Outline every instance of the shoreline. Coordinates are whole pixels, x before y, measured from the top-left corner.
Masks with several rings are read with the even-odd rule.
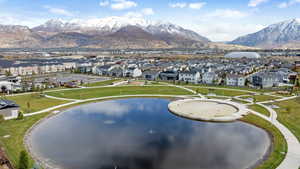
[[[45,117],[39,120],[27,130],[23,139],[23,143],[26,150],[32,158],[34,161],[36,163],[45,169],[65,169],[61,167],[54,164],[50,164],[48,161],[37,156],[32,147],[32,140],[31,142],[30,138],[32,135],[33,130],[37,127],[42,123],[47,120],[54,117],[66,112],[66,111],[76,107],[82,106],[82,105],[95,103],[110,100],[116,100],[130,98],[163,98],[170,99],[170,101],[174,100],[178,100],[184,98],[193,98],[195,97],[181,96],[164,96],[166,97],[160,96],[151,96],[147,97],[143,96],[131,96],[133,97],[116,98],[112,98],[102,99],[84,102],[79,103],[74,105],[68,106],[64,109],[65,108],[60,108],[63,110],[55,114],[52,112],[56,110],[47,113],[50,113]],[[261,129],[268,133],[268,137],[270,138],[271,142],[266,151],[260,160],[257,161],[252,165],[246,168],[249,169],[254,169],[256,168],[265,162],[270,156],[274,149],[274,136],[266,129],[253,122],[247,121],[240,119],[234,121],[238,121],[243,122],[252,125]],[[178,114],[173,113],[168,109],[170,113],[179,117],[188,119],[191,120],[198,121],[200,120],[190,119],[182,116],[176,115]],[[217,123],[223,123],[221,122],[207,121],[203,121],[208,123],[212,122]],[[227,122],[223,122],[226,123],[235,122],[233,121],[229,121]]]

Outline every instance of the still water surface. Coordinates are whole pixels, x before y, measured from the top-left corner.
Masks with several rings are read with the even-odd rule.
[[[174,115],[169,112],[167,106],[170,100],[153,98],[135,98],[127,99],[106,101],[79,106],[71,109],[63,113],[43,122],[33,130],[30,139],[31,144],[34,154],[48,163],[67,169],[238,169],[247,168],[253,165],[264,156],[271,143],[267,133],[264,130],[242,122],[226,123],[213,123],[193,121],[181,118]]]

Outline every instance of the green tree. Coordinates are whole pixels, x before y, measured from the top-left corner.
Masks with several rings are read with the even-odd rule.
[[[28,155],[26,151],[21,151],[20,156],[18,169],[29,169],[29,160]]]
[[[0,123],[4,122],[5,120],[3,115],[0,115]]]
[[[28,100],[27,105],[27,111],[30,112],[31,106],[30,102]]]
[[[5,70],[5,75],[8,76],[12,76],[11,72],[10,71],[10,70],[6,71]]]
[[[256,97],[253,97],[253,103],[256,103],[257,101]]]
[[[24,115],[22,111],[19,111],[18,114],[17,120],[21,120],[24,119]]]

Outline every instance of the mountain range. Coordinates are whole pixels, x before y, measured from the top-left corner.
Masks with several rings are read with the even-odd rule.
[[[230,42],[224,43],[215,43],[193,31],[171,23],[157,22],[148,21],[141,18],[115,17],[106,17],[108,18],[81,20],[77,19],[66,21],[59,19],[50,20],[43,24],[33,28],[25,26],[11,25],[0,25],[0,48],[53,48],[68,47],[103,48],[107,49],[148,48],[201,48],[216,47],[233,49],[237,48],[241,49],[262,48],[281,48],[283,47],[296,48],[300,47],[300,19],[295,19],[286,21],[271,25],[260,31],[255,33],[240,37]]]
[[[195,32],[170,23],[151,22],[138,18],[114,17],[109,17],[104,19],[78,20],[72,20],[68,22],[61,20],[49,20],[46,23],[31,29],[25,26],[20,26],[0,25],[0,47],[5,48],[14,48],[18,47],[25,48],[45,48],[68,47],[107,48],[187,48],[201,48],[211,41]]]
[[[300,48],[300,19],[291,19],[293,20],[289,20],[274,24],[271,25],[255,33],[240,37],[236,39],[231,42],[229,42],[229,44],[233,44],[249,46],[264,48]]]

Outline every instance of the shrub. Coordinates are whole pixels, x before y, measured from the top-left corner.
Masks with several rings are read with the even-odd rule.
[[[26,151],[21,151],[20,155],[19,164],[18,168],[21,169],[28,169],[29,167],[29,162],[28,155]]]
[[[17,120],[21,120],[24,119],[24,115],[22,111],[19,111],[18,114]]]

